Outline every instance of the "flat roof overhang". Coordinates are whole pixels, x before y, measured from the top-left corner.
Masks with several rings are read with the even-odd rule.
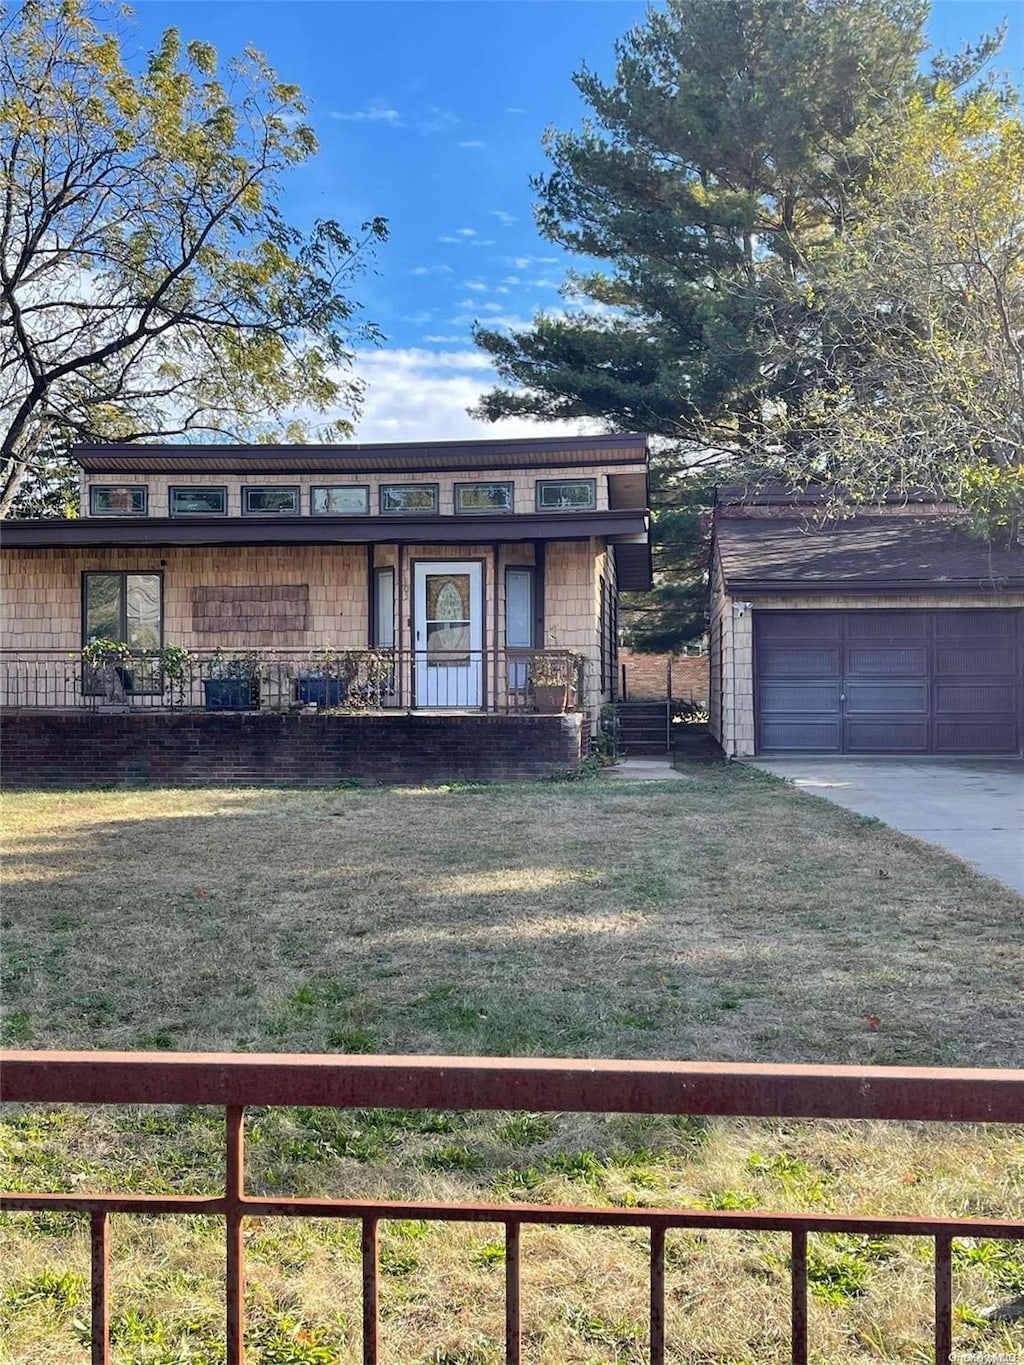
[[[179,474],[212,473],[270,474],[333,473],[351,474],[467,471],[502,471],[515,468],[567,467],[582,465],[635,465],[646,468],[648,456],[646,436],[625,435],[476,441],[289,446],[268,444],[243,445],[177,444],[78,445],[72,451],[73,458],[89,473]]]
[[[608,541],[643,544],[648,538],[648,516],[645,510],[618,510],[597,512],[470,516],[256,517],[101,518],[14,520],[0,522],[3,548],[183,547],[372,544],[440,544],[509,543],[538,540],[553,541],[600,537]]]

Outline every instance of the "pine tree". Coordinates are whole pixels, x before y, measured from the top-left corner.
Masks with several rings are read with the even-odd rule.
[[[767,325],[780,281],[798,278],[814,248],[849,231],[873,165],[872,147],[911,96],[942,78],[953,87],[971,78],[999,44],[999,35],[935,64],[928,79],[918,73],[926,0],[670,0],[618,42],[615,78],[607,83],[586,69],[573,78],[591,113],[580,131],[548,131],[544,143],[553,168],[534,182],[540,233],[594,265],[570,276],[565,293],[580,306],[565,315],[539,316],[529,330],[501,332],[478,327],[475,337],[508,385],[486,394],[476,410],[482,417],[599,418],[610,431],[642,431],[659,438],[654,493],[660,586],[632,615],[631,642],[664,645],[684,638],[700,620],[701,570],[697,524],[707,496],[706,470],[741,465],[762,440],[776,403],[795,411],[816,378],[802,356],[781,353]]]

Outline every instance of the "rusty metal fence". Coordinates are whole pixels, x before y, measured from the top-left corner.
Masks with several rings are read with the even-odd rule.
[[[194,1214],[222,1216],[226,1225],[226,1365],[244,1365],[245,1307],[244,1220],[249,1217],[357,1219],[361,1227],[363,1362],[380,1362],[378,1224],[388,1219],[496,1223],[505,1228],[505,1359],[513,1365],[522,1361],[521,1261],[523,1228],[544,1224],[645,1228],[649,1231],[650,1361],[662,1365],[666,1357],[666,1232],[675,1229],[724,1229],[780,1232],[790,1238],[792,1362],[808,1365],[807,1254],[809,1234],[840,1233],[931,1238],[934,1245],[934,1360],[949,1365],[952,1354],[952,1244],[956,1237],[1024,1239],[1024,1221],[987,1218],[862,1217],[763,1212],[266,1198],[245,1192],[244,1113],[246,1106],[495,1110],[1010,1123],[1024,1122],[1024,1071],[418,1057],[346,1057],[301,1055],[13,1052],[0,1053],[3,1101],[16,1103],[169,1104],[220,1106],[226,1111],[225,1188],[221,1196],[88,1195],[20,1192],[0,1194],[0,1210],[24,1212],[71,1211],[89,1216],[91,1229],[92,1365],[110,1363],[109,1218],[114,1212],[150,1216]]]

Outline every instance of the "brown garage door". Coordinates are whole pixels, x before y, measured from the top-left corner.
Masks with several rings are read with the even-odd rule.
[[[760,611],[755,614],[755,669],[759,752],[936,753],[1019,754],[1024,740],[1022,677],[1024,670],[1024,612],[1014,609],[938,609],[932,610]]]

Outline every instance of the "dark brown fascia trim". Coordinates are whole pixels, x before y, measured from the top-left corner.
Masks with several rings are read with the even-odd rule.
[[[577,447],[570,451],[515,458],[496,456],[475,462],[432,456],[428,459],[370,457],[353,459],[321,456],[288,458],[283,456],[228,463],[224,458],[196,459],[186,464],[178,458],[153,456],[142,459],[125,456],[100,456],[78,461],[83,470],[93,475],[116,476],[172,476],[183,480],[198,474],[246,477],[273,475],[289,476],[388,475],[397,480],[409,475],[455,473],[474,477],[482,474],[499,478],[510,470],[555,469],[562,467],[643,468],[647,457],[643,451],[635,455],[610,457],[585,447]]]
[[[648,458],[647,436],[629,435],[481,441],[445,441],[414,443],[355,443],[343,445],[279,446],[258,444],[132,445],[80,445],[73,448],[72,456],[85,470],[100,471],[121,467],[119,462],[131,462],[130,467],[146,472],[162,471],[169,460],[178,468],[191,468],[202,473],[204,457],[219,462],[228,459],[239,459],[242,470],[269,469],[277,465],[289,472],[311,461],[333,461],[346,470],[359,471],[359,460],[368,461],[367,468],[385,469],[389,460],[410,460],[425,467],[440,469],[475,467],[483,469],[501,468],[503,454],[562,454],[619,449],[636,450],[635,457],[603,463],[641,463]],[[445,452],[456,458],[452,464],[443,463]],[[159,460],[153,468],[137,462]],[[479,465],[466,466],[466,460],[480,459]]]
[[[428,517],[403,516],[338,518],[326,516],[277,518],[272,516],[143,518],[130,522],[124,518],[39,519],[3,522],[0,527],[6,547],[94,547],[219,545],[362,544],[369,542],[419,544],[493,543],[497,537],[504,542],[544,539],[558,540],[647,535],[648,519],[643,511],[617,511],[510,515],[500,519],[493,515]]]
[[[733,579],[725,577],[725,594],[730,597],[744,597],[790,595],[816,595],[861,596],[867,593],[892,595],[979,592],[999,593],[1024,591],[1024,578],[994,581],[990,579],[920,580],[883,580],[875,579],[819,581],[794,580],[786,582]]]

